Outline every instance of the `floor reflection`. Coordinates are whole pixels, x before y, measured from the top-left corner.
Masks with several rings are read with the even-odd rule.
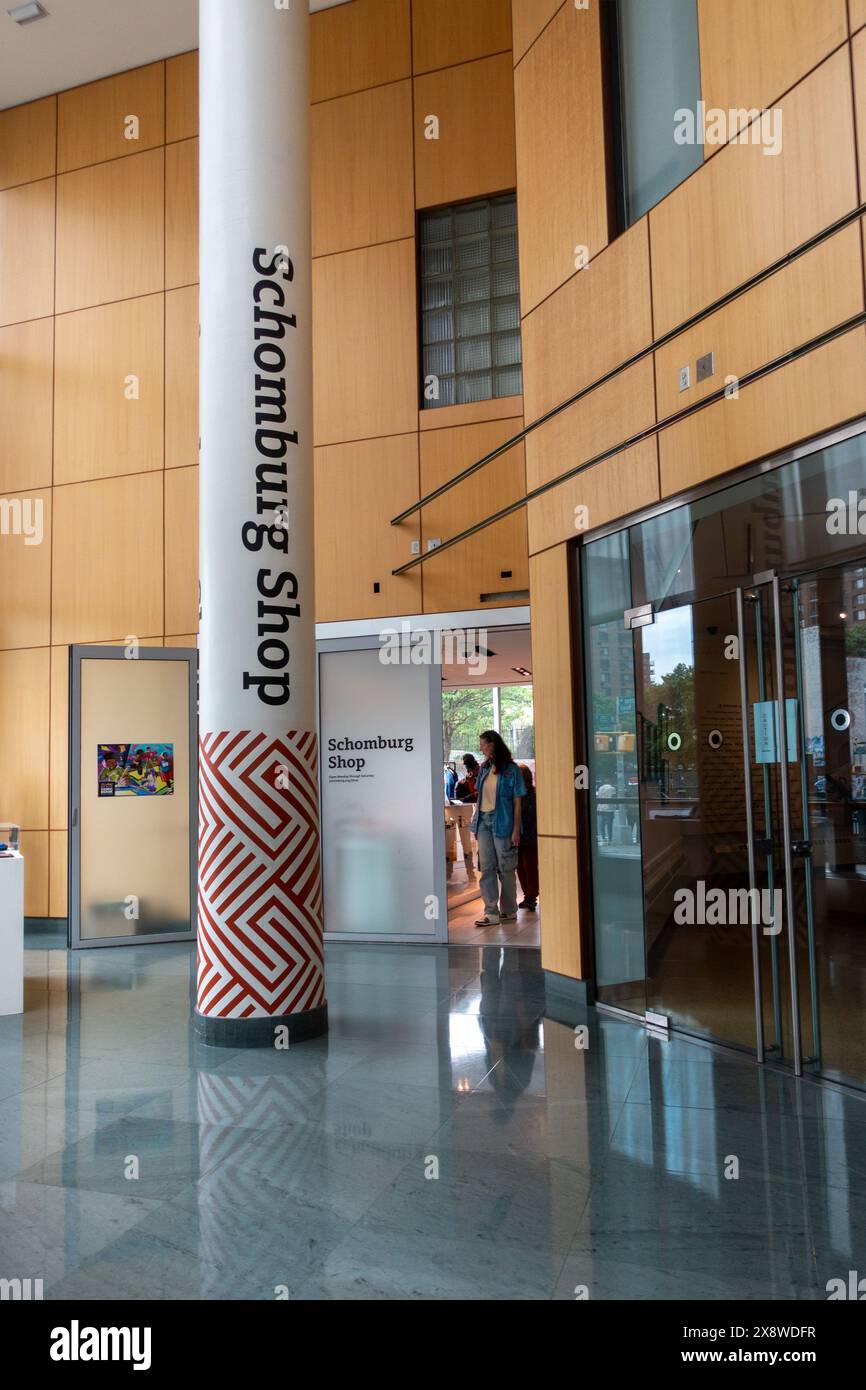
[[[866,1241],[866,1101],[855,1095],[754,1066],[750,1061],[676,1037],[666,1041],[622,1020],[588,1011],[584,1032],[546,1018],[538,952],[497,947],[334,946],[327,953],[330,1035],[287,1051],[227,1051],[198,1044],[189,1028],[192,953],[186,945],[142,946],[67,954],[61,943],[42,937],[29,942],[25,1016],[0,1019],[0,1278],[42,1278],[46,1298],[471,1299],[629,1298],[777,1299],[826,1297],[826,1283],[862,1266]]]

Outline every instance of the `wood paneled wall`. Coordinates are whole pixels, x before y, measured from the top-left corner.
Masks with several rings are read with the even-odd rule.
[[[608,239],[611,166],[600,94],[604,57],[597,17],[565,0],[513,0],[516,135],[526,420],[532,420],[597,379],[857,205],[866,191],[866,0],[698,1],[702,96],[709,108],[782,108],[782,147],[773,157],[747,141],[705,147],[703,166],[625,233]],[[592,529],[866,412],[866,341],[862,327],[689,419],[594,466],[529,505],[528,514],[542,861],[560,880],[544,889],[543,964],[558,973],[580,977],[583,967],[573,855],[565,852],[572,811],[540,788],[565,787],[559,751],[573,752],[569,714],[548,687],[571,691],[570,642],[562,630],[567,604],[556,585],[568,586],[567,544],[576,534],[576,507],[587,507]],[[562,473],[863,310],[864,276],[860,226],[852,226],[599,388],[526,440],[527,483],[531,489]],[[712,350],[717,358],[715,377],[696,385],[693,362]],[[679,391],[679,368],[692,363],[692,386]],[[586,246],[589,264],[577,270],[573,250]]]
[[[420,209],[508,191],[516,186],[511,0],[359,0],[313,17],[312,169],[314,257],[314,373],[317,500],[317,616],[321,621],[481,607],[482,592],[492,607],[522,601],[503,597],[528,587],[526,521],[521,515],[396,580],[390,571],[411,557],[413,542],[452,535],[486,516],[496,505],[521,495],[526,483],[523,450],[516,450],[476,481],[465,484],[398,528],[389,526],[392,515],[523,426],[523,397],[420,412],[415,217]]]
[[[0,815],[23,826],[27,914],[63,916],[66,910],[66,747],[68,643],[115,642],[135,634],[145,644],[194,644],[197,621],[197,143],[188,110],[195,104],[191,59],[186,56],[157,63],[0,113],[0,481],[4,497],[41,509],[41,542],[20,533],[0,536],[0,574],[8,596],[0,626],[0,696],[6,731],[0,747]]]
[[[9,502],[41,507],[42,543],[17,535],[0,536],[0,578],[6,598],[0,618],[0,814],[23,825],[29,915],[64,915],[66,908],[66,789],[67,649],[71,642],[117,642],[134,633],[145,643],[194,645],[197,625],[198,321],[198,55],[189,52],[0,113],[0,489]],[[479,486],[468,485],[408,525],[392,529],[389,516],[523,424],[523,397],[419,413],[415,241],[416,209],[515,187],[511,0],[426,0],[358,0],[312,18],[312,170],[315,348],[315,439],[318,617],[338,619],[479,606],[478,594],[528,587],[526,523],[523,515],[438,562],[426,590],[420,571],[395,581],[390,570],[409,556],[413,537],[450,534],[486,514],[491,498],[517,498],[526,484],[522,449]],[[440,141],[424,139],[424,116],[438,116]]]

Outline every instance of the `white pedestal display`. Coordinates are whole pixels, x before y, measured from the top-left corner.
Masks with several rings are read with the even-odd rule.
[[[23,1013],[23,947],[24,863],[20,852],[0,856],[0,1015]]]

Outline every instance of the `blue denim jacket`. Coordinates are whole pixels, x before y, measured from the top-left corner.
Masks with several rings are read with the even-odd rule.
[[[524,790],[523,776],[517,764],[513,760],[499,773],[496,788],[496,798],[493,816],[493,834],[500,838],[510,838],[513,830],[514,816],[514,799],[522,797]],[[480,770],[477,782],[477,800],[475,812],[470,827],[472,833],[476,833],[480,819],[483,787],[489,770],[486,762]]]

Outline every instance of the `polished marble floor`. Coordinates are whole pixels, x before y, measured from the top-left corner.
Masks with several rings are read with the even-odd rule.
[[[866,1099],[758,1068],[749,1061],[677,1038],[666,1042],[627,1022],[588,1011],[586,1049],[572,1027],[543,1017],[538,953],[494,947],[334,946],[327,953],[330,1035],[284,1052],[205,1049],[188,1029],[192,950],[183,944],[68,953],[57,939],[33,935],[26,953],[26,1014],[0,1020],[0,1277],[43,1278],[46,1299],[274,1299],[276,1289],[294,1299],[575,1299],[761,1299],[826,1298],[826,1280],[866,1271]]]
[[[479,897],[453,908],[449,907],[448,920],[448,940],[451,945],[494,946],[506,945],[523,949],[539,950],[541,937],[540,911],[518,910],[516,923],[504,923],[494,927],[477,928],[475,923],[484,912],[483,900]]]

